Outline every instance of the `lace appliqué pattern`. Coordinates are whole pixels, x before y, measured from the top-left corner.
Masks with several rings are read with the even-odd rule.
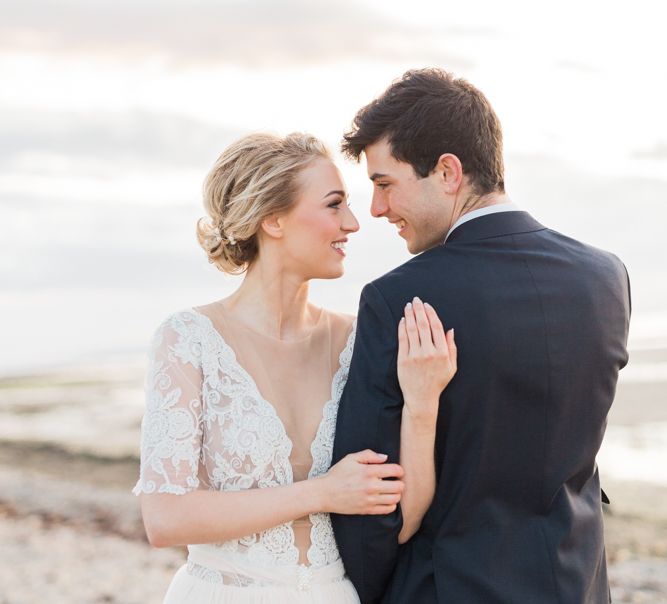
[[[197,488],[199,484],[197,473],[200,452],[195,443],[201,439],[199,420],[201,405],[198,395],[185,400],[182,384],[189,382],[185,372],[174,361],[190,366],[189,370],[198,373],[200,368],[199,362],[200,350],[188,337],[188,329],[184,323],[174,320],[170,327],[178,337],[178,346],[166,354],[157,353],[165,347],[165,335],[164,324],[157,332],[152,342],[150,360],[146,378],[146,411],[142,421],[142,456],[140,480],[132,492],[183,494]]]
[[[322,475],[327,472],[331,464],[339,403],[348,377],[356,331],[356,321],[355,321],[345,347],[339,357],[339,368],[333,378],[331,390],[331,398],[325,405],[323,411],[323,417],[314,440],[311,446],[311,453],[313,461],[312,467],[309,473],[309,479]],[[330,515],[325,513],[318,513],[310,516],[312,524],[311,533],[311,545],[307,553],[308,560],[315,566],[322,566],[333,562],[340,558],[331,522]]]
[[[293,483],[293,474],[289,460],[292,444],[273,406],[262,397],[252,378],[237,361],[235,353],[206,316],[192,310],[171,315],[158,330],[153,343],[147,380],[147,409],[142,425],[142,471],[134,493],[164,492],[182,494],[202,486],[218,490],[240,490],[252,488],[266,488]],[[213,546],[227,557],[241,555],[246,562],[261,564],[298,565],[299,552],[294,543],[294,533],[290,522],[253,535]],[[340,365],[332,381],[331,398],[324,406],[322,419],[311,447],[313,463],[308,478],[325,474],[331,462],[338,406],[348,374],[355,334],[356,323],[339,358]],[[326,565],[339,559],[329,514],[312,514],[311,545],[307,553],[308,561],[315,566]],[[190,563],[190,572],[208,581],[230,582],[221,573]]]

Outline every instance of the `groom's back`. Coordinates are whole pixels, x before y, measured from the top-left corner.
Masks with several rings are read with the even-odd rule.
[[[455,326],[460,369],[441,399],[436,448],[437,492],[419,532],[401,551],[397,568],[385,600],[398,603],[439,601],[455,604],[608,602],[608,591],[604,553],[599,482],[595,461],[614,394],[619,370],[627,361],[626,344],[629,314],[629,295],[626,271],[617,258],[542,227],[521,211],[479,217],[459,227],[444,246],[427,251],[374,283],[397,316],[407,300],[416,294],[435,307],[447,328]]]

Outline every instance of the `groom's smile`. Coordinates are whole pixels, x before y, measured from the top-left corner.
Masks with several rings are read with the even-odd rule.
[[[402,237],[403,232],[407,225],[406,221],[402,219],[398,219],[400,220],[389,220],[389,222],[397,227],[399,235],[401,235]]]
[[[373,193],[371,205],[371,213],[375,218],[384,217],[398,229],[399,236],[406,240],[408,250],[415,255],[442,242],[448,229],[448,201],[438,185],[439,177],[436,171],[424,178],[419,177],[409,163],[397,160],[391,153],[391,146],[384,138],[377,142],[368,146],[364,149],[369,177],[373,184]]]

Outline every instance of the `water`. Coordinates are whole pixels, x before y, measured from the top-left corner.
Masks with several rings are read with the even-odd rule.
[[[667,487],[667,422],[648,422],[629,426],[625,425],[609,425],[597,460],[603,476],[618,481],[645,482]]]

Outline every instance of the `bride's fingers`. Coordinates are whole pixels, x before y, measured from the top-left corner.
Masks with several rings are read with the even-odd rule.
[[[382,494],[375,497],[375,502],[374,500],[375,505],[391,505],[400,502],[401,498],[401,494]]]
[[[370,513],[372,515],[385,515],[394,512],[398,506],[395,504],[391,505],[379,505],[374,507]]]
[[[415,352],[419,349],[420,341],[414,310],[413,304],[409,302],[405,308],[405,323],[410,352]]]
[[[405,317],[402,317],[398,325],[398,360],[400,361],[405,359],[409,354],[409,344],[407,331]]]
[[[448,350],[448,344],[443,325],[438,316],[434,308],[429,303],[424,303],[424,308],[430,324],[432,339],[436,348],[440,350]]]
[[[455,342],[455,338],[454,329],[452,328],[447,332],[446,337],[447,345],[452,363],[455,370],[457,369],[457,347]]]
[[[413,307],[419,335],[421,347],[426,351],[432,350],[433,346],[433,342],[430,323],[425,310],[424,303],[416,296],[413,301]]]

